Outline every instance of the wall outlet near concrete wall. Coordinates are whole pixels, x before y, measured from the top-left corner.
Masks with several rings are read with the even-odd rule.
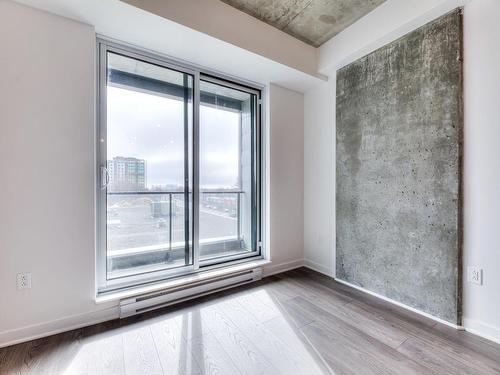
[[[26,289],[30,289],[32,284],[31,275],[31,273],[20,273],[18,274],[17,275],[17,289],[19,290]]]
[[[471,283],[479,285],[482,285],[482,269],[481,269],[477,267],[468,267],[467,270],[467,280],[470,284]]]

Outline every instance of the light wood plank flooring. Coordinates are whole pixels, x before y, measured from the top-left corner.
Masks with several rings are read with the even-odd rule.
[[[465,332],[458,331],[335,282],[331,279],[307,269],[298,269],[245,286],[193,301],[120,321],[113,321],[5,348],[0,350],[0,374],[247,374],[447,374],[500,374],[500,346]]]

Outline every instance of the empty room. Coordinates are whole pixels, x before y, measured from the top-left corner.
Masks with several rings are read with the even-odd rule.
[[[0,0],[0,374],[85,375],[104,374],[227,375],[500,374],[500,0]]]

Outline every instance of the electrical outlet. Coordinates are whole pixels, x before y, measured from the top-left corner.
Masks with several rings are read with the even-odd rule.
[[[468,282],[471,283],[479,285],[482,285],[482,269],[475,267],[469,267],[467,268]]]
[[[19,290],[26,289],[30,289],[32,284],[31,275],[31,273],[20,273],[18,274],[17,275],[17,289]]]

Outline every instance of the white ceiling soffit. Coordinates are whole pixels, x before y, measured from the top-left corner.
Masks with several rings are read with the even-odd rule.
[[[126,3],[206,34],[244,49],[258,54],[312,75],[317,75],[317,58],[316,49],[273,27],[218,0],[121,0]]]
[[[225,74],[261,84],[273,83],[300,92],[305,92],[324,81],[324,77],[316,73],[316,50],[314,50],[314,71],[304,71],[305,64],[300,70],[273,59],[245,49],[181,24],[117,0],[14,0],[17,2],[82,22],[94,26],[98,34],[121,41]],[[187,7],[180,9],[173,6],[190,3],[192,8],[196,4],[213,2],[211,0],[171,0],[160,3],[169,3],[168,11],[175,15],[179,13],[185,16]],[[218,4],[260,24],[270,28],[288,38],[293,38],[229,6],[217,1]],[[287,52],[282,54],[288,59],[292,58],[294,53],[303,53],[301,49],[292,49],[293,45]],[[199,9],[193,19],[199,19],[203,13]],[[252,28],[251,24],[244,24],[244,29]],[[211,20],[208,24],[217,23],[222,20]],[[145,4],[156,2],[154,1],[140,1]],[[299,41],[295,41],[308,48],[312,48]],[[228,36],[232,30],[226,30]],[[296,61],[301,61],[298,55]],[[240,35],[241,40],[245,35]]]

